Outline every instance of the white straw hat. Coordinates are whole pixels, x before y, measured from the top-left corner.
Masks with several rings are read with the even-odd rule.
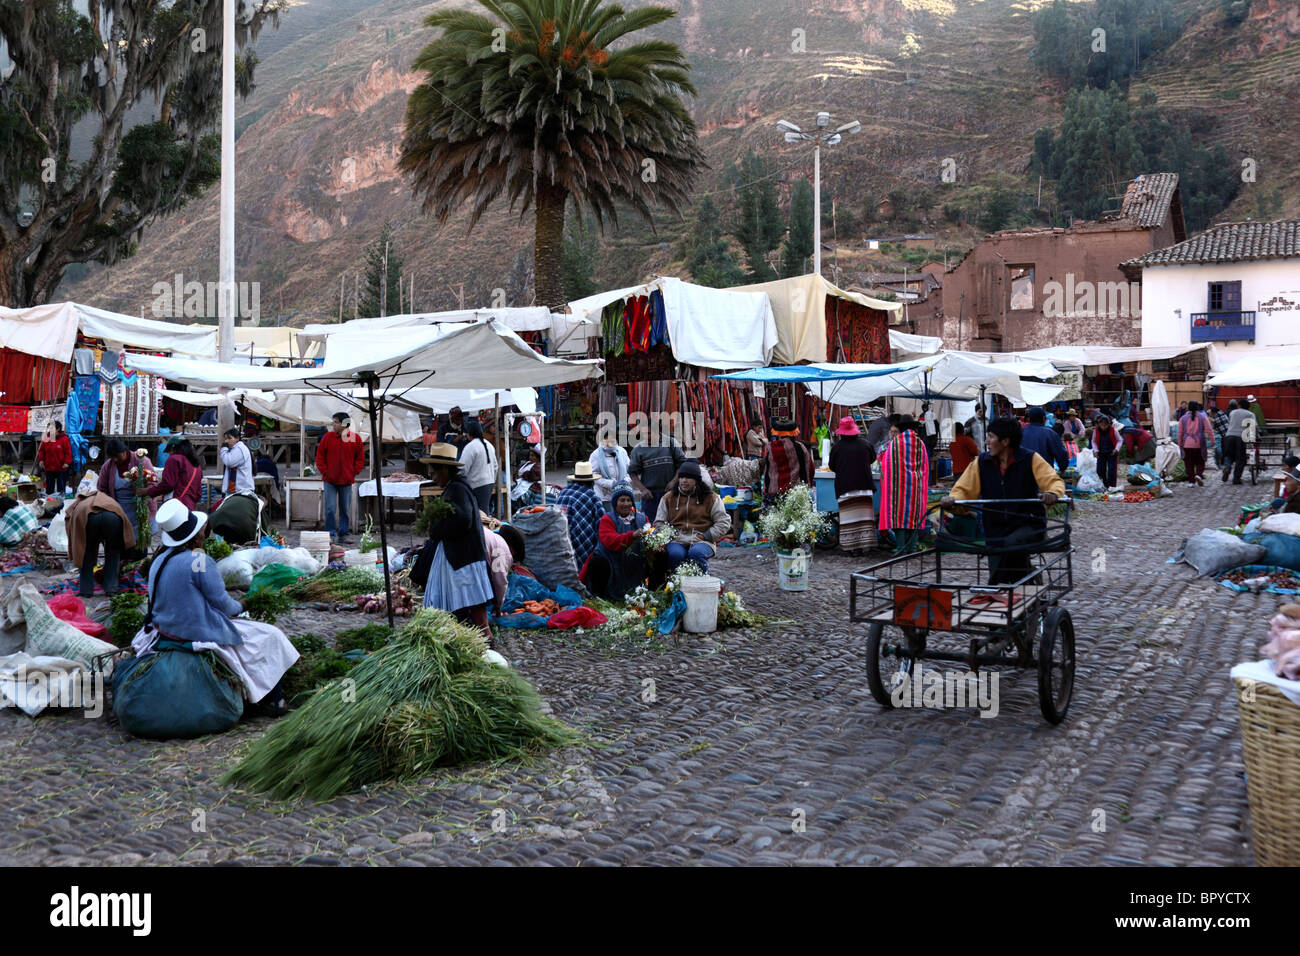
[[[199,512],[191,512],[179,499],[171,499],[163,504],[157,511],[156,520],[162,532],[161,537],[163,544],[170,547],[180,546],[194,538],[205,525],[207,516]]]

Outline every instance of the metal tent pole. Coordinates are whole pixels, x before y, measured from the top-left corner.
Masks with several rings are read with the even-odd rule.
[[[373,372],[362,373],[368,390],[368,407],[371,435],[372,477],[376,484],[376,496],[380,534],[382,561],[388,621],[390,628],[394,627],[393,595],[391,585],[386,527],[385,507],[382,484],[379,456],[377,413],[374,384],[378,377]]]

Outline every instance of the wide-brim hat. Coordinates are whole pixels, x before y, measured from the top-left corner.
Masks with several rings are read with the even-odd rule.
[[[840,421],[834,433],[838,435],[847,436],[856,435],[860,434],[860,428],[854,419],[850,416],[843,416]]]
[[[1253,394],[1249,394],[1245,397],[1247,401],[1253,403],[1257,400]]]
[[[204,513],[190,511],[179,499],[171,499],[163,504],[158,510],[156,519],[161,531],[161,539],[164,546],[175,547],[183,545],[194,538],[206,524],[207,517]]]
[[[424,462],[434,465],[444,465],[460,467],[461,463],[457,456],[457,450],[455,446],[448,443],[433,443],[428,446]]]
[[[568,480],[572,482],[577,482],[594,483],[596,477],[590,463],[581,461],[575,464],[575,473],[568,476]]]

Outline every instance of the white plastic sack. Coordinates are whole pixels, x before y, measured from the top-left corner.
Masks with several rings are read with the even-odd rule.
[[[248,556],[251,552],[245,551],[238,551],[218,561],[217,569],[228,587],[235,587],[246,588],[250,586],[253,577],[257,570]]]
[[[270,564],[283,564],[308,575],[317,575],[325,566],[315,559],[306,548],[277,548],[270,546],[264,547],[243,549],[236,551],[218,563],[218,569],[224,579],[229,575],[236,575],[243,586],[247,586],[255,572]]]
[[[27,627],[26,652],[34,656],[65,658],[87,666],[92,665],[94,657],[117,650],[114,645],[86,634],[71,624],[56,617],[41,594],[29,583],[22,583],[19,592]]]
[[[380,563],[379,549],[375,549],[368,552],[363,552],[359,549],[349,549],[344,552],[343,560],[347,567],[362,567],[375,566]],[[397,553],[394,548],[388,547],[388,554],[390,569],[393,568]]]
[[[1257,530],[1264,533],[1279,533],[1300,536],[1300,514],[1294,513],[1281,513],[1267,516],[1261,520]]]
[[[1214,576],[1236,567],[1261,563],[1267,552],[1263,546],[1246,542],[1233,534],[1208,528],[1185,540],[1174,556],[1176,561],[1184,561],[1194,567],[1201,576]]]
[[[17,708],[33,718],[50,706],[92,707],[95,702],[87,698],[88,691],[85,667],[79,662],[56,656],[35,656],[22,652],[0,657],[0,706]]]
[[[51,548],[57,552],[68,553],[68,538],[66,530],[65,512],[60,511],[53,519],[47,531],[47,539]]]
[[[1106,489],[1096,470],[1096,456],[1090,449],[1080,449],[1077,459],[1078,478],[1075,483],[1076,491],[1083,493],[1095,493],[1104,492]]]

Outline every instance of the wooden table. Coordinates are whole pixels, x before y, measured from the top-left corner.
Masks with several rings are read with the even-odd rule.
[[[317,476],[290,476],[283,479],[286,520],[286,531],[292,526],[294,510],[293,505],[294,495],[298,496],[300,501],[314,499],[314,518],[308,519],[316,531],[323,529],[324,523],[323,490],[323,480]],[[361,530],[357,526],[360,513],[359,498],[357,492],[358,485],[354,483],[351,487],[351,499],[349,511],[351,517],[350,526],[350,533],[359,534]]]

